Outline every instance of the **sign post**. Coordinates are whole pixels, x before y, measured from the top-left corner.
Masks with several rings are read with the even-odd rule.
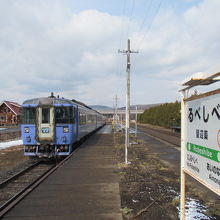
[[[185,151],[183,150],[186,142],[186,122],[185,105],[185,101],[184,101],[186,97],[185,96],[186,92],[184,91],[182,92],[181,105],[181,174],[180,172],[181,178],[181,186],[180,191],[181,195],[180,200],[180,219],[183,220],[185,219],[185,189],[186,175],[184,171],[184,165],[185,155]]]

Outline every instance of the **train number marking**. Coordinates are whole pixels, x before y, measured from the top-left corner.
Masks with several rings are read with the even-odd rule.
[[[49,133],[50,132],[49,128],[42,128],[42,133]]]

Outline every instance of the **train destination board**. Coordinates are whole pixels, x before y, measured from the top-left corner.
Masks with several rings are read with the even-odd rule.
[[[187,128],[187,133],[185,150],[184,171],[195,178],[215,192],[220,195],[220,93],[219,91],[216,93],[211,93],[201,98],[189,101],[186,102],[187,122],[186,126]]]

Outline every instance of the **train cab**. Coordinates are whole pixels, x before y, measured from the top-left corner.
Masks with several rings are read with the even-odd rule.
[[[77,127],[75,121],[78,121],[75,118],[76,107],[71,103],[64,103],[64,100],[59,100],[55,98],[44,98],[33,101],[27,101],[22,105],[23,109],[23,121],[21,127],[23,143],[25,144],[24,153],[27,156],[48,157],[63,156],[68,155],[72,150],[72,144],[77,141],[75,137],[77,137]]]

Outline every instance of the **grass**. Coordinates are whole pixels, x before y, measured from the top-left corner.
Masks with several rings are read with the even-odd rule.
[[[127,207],[123,207],[125,208],[121,208],[121,210],[124,216],[125,215],[126,215],[132,212],[134,210]]]

